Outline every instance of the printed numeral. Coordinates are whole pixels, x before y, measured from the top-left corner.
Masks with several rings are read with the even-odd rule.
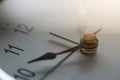
[[[19,75],[15,74],[14,73],[14,77],[17,79],[26,80],[30,80],[27,78],[31,78],[35,77],[35,73],[27,69],[21,68],[16,71],[20,74]]]
[[[19,24],[18,23],[17,28],[14,29],[15,32],[19,32],[24,34],[28,34],[35,28],[31,27],[33,28],[29,28],[27,25],[23,24]]]
[[[14,74],[14,76],[16,79],[25,80],[30,80],[28,79],[16,74]]]
[[[5,53],[9,53],[7,52],[12,53],[17,55],[21,55],[18,53],[11,50],[14,49],[21,51],[23,51],[25,50],[12,45],[8,45],[9,49],[4,49]]]

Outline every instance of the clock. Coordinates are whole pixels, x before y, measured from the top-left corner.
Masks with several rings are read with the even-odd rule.
[[[119,55],[120,57],[119,51],[120,53],[119,47],[120,47],[119,43],[120,39],[120,30],[119,26],[120,26],[119,20],[120,18],[119,14],[120,10],[119,1],[115,0],[108,1],[98,0],[94,0],[90,1],[86,0],[50,0],[52,1],[46,0],[34,0],[29,1],[21,0],[6,0],[1,4],[0,8],[1,12],[0,12],[2,19],[0,25],[0,42],[1,46],[0,47],[0,71],[1,75],[0,76],[1,80],[15,80],[13,79],[20,80],[120,80],[119,72],[120,74],[120,67],[119,62],[120,60]],[[79,44],[81,39],[84,32],[94,32],[103,26],[103,30],[96,35],[99,43],[96,55],[87,55],[81,54],[80,50],[74,52],[69,58],[65,59],[70,53],[63,54],[56,57],[55,59],[51,60],[36,61],[36,62],[29,64],[27,63],[30,61],[44,55],[48,52],[54,52],[56,53],[77,46],[77,44],[60,39],[49,34],[51,32],[69,39]],[[6,79],[7,75],[10,78]]]

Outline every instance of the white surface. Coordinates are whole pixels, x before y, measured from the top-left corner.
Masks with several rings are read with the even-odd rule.
[[[6,73],[0,68],[0,80],[16,80],[14,79]]]

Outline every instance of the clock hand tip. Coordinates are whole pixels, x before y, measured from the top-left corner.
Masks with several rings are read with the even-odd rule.
[[[29,61],[27,62],[28,64],[33,63],[33,61]]]
[[[102,27],[100,28],[96,31],[93,33],[96,34],[102,30],[104,28]]]
[[[56,58],[56,54],[52,53],[53,52],[49,52],[44,55],[35,59],[31,60],[27,62],[28,64],[31,63],[38,61],[44,60],[48,60],[55,59]]]
[[[33,59],[35,60],[31,60],[27,62],[28,64],[38,61],[37,59]]]

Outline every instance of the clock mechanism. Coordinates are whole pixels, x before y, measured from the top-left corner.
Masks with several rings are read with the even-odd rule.
[[[44,55],[32,60],[28,61],[28,63],[32,63],[37,61],[50,60],[54,59],[59,55],[67,53],[71,52],[69,53],[71,54],[69,54],[64,58],[56,65],[41,78],[41,80],[45,80],[46,76],[47,77],[59,66],[76,51],[80,49],[80,51],[82,54],[89,55],[94,55],[96,53],[98,45],[98,39],[96,38],[96,34],[103,29],[101,28],[96,31],[97,32],[91,33],[85,33],[81,39],[80,38],[80,43],[78,43],[74,41],[59,35],[51,32],[49,33],[54,36],[62,39],[72,43],[77,44],[77,46],[64,50],[56,53],[54,52],[48,52]]]

